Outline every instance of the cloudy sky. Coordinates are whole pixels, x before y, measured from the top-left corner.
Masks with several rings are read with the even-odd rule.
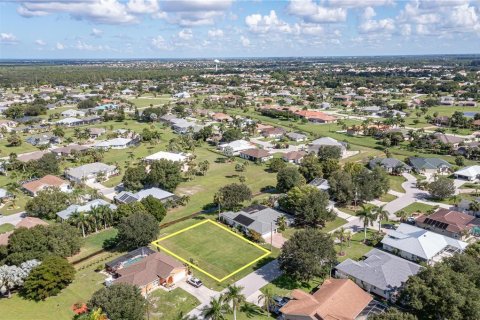
[[[371,55],[456,53],[480,53],[480,0],[299,0],[284,1],[182,0],[169,1],[159,0],[24,0],[0,1],[0,58],[160,58],[281,56]]]

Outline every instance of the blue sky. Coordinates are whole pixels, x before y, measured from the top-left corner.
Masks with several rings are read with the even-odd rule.
[[[405,1],[385,0],[305,0],[283,1],[185,0],[166,1],[162,0],[56,0],[0,1],[0,58],[160,58],[298,56],[427,54],[446,53],[480,53],[480,0],[409,0]]]

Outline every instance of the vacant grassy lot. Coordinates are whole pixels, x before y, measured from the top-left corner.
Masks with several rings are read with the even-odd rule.
[[[265,252],[213,223],[207,222],[173,236],[170,238],[160,241],[158,244],[214,276],[221,279],[265,254]]]
[[[412,214],[418,212],[425,213],[435,207],[427,204],[419,203],[413,203],[404,208],[402,210],[410,214]]]
[[[70,261],[76,261],[85,257],[102,249],[104,242],[107,240],[114,239],[117,234],[117,229],[113,228],[109,228],[111,229],[102,230],[97,233],[89,235],[84,239],[84,243],[79,253],[76,255],[69,258]]]
[[[182,313],[185,315],[191,310],[201,303],[193,296],[180,288],[177,288],[169,292],[159,289],[150,294],[149,295],[149,301],[151,304],[150,319],[160,319],[169,320],[178,319],[179,314]]]

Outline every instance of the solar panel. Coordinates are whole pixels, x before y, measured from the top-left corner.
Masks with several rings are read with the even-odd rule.
[[[254,222],[254,220],[244,215],[241,214],[239,215],[233,219],[235,221],[245,226],[248,226]]]
[[[441,229],[446,229],[448,226],[448,224],[443,222],[437,221],[430,218],[426,218],[424,221],[425,224]]]

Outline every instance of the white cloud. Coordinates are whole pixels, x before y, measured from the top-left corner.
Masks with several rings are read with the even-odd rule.
[[[138,22],[137,18],[129,12],[126,5],[116,0],[99,0],[77,1],[66,1],[62,2],[58,1],[50,1],[46,0],[38,1],[29,0],[25,1],[20,0],[21,5],[16,11],[21,15],[25,17],[31,17],[42,16],[50,14],[69,14],[72,18],[80,20],[88,20],[96,23],[111,24],[126,24]]]
[[[18,42],[16,36],[11,33],[0,33],[0,44],[9,44],[7,45],[17,44]]]
[[[296,27],[289,26],[291,25],[283,21],[278,18],[275,11],[271,9],[269,15],[262,16],[261,14],[253,14],[245,17],[245,22],[251,32],[258,33],[277,32],[288,33],[292,33]]]
[[[35,44],[39,46],[46,46],[47,44],[46,42],[40,39],[36,39],[38,40],[35,40]]]
[[[311,0],[291,0],[287,7],[287,11],[291,14],[295,16],[301,17],[305,22],[312,23],[331,23],[342,22],[346,21],[347,17],[347,11],[345,8],[341,8],[325,7],[317,4]]]
[[[151,39],[151,46],[156,49],[165,50],[171,50],[172,48],[167,42],[161,35],[159,35],[156,37]]]
[[[57,42],[55,48],[58,50],[63,50],[67,47],[65,45],[59,42]]]
[[[346,8],[368,7],[379,6],[393,5],[395,1],[391,0],[329,0],[328,3],[332,6]]]
[[[224,15],[226,11],[230,8],[232,1],[230,0],[177,0],[173,1],[165,1],[161,3],[161,9],[168,14],[168,22],[176,24],[186,27],[212,25],[215,23],[215,19]]]
[[[158,0],[129,0],[126,6],[127,6],[127,10],[131,13],[136,14],[155,14],[159,11],[159,7]]]
[[[247,47],[249,47],[251,43],[249,39],[246,37],[242,35],[240,38],[240,43],[241,41],[242,46]]]
[[[102,36],[103,32],[102,30],[96,28],[92,28],[92,30],[90,34],[91,36],[99,38]]]
[[[223,30],[219,29],[212,29],[208,31],[208,36],[212,38],[220,38],[224,36],[224,34]]]
[[[191,40],[193,37],[193,33],[191,29],[182,29],[178,34],[179,38],[181,38],[183,40]]]
[[[395,23],[393,19],[389,18],[381,19],[377,20],[371,19],[377,15],[375,11],[372,7],[367,7],[364,11],[361,18],[361,22],[359,26],[359,33],[392,33],[395,29]]]
[[[108,46],[96,45],[89,44],[79,40],[80,41],[77,41],[74,47],[76,49],[84,51],[101,51],[108,50],[109,48]]]

